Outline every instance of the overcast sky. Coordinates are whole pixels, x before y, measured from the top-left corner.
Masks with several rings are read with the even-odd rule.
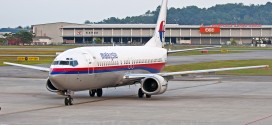
[[[7,27],[28,26],[35,24],[58,22],[84,23],[85,20],[89,20],[92,22],[96,22],[111,17],[116,17],[123,18],[127,16],[135,16],[143,14],[148,10],[155,10],[157,6],[161,4],[161,0],[0,0],[1,5],[0,22],[0,28]],[[270,0],[189,0],[169,0],[169,7],[181,8],[187,6],[194,5],[202,8],[205,7],[205,8],[213,6],[217,4],[234,3],[244,3],[245,5],[256,4],[264,4]]]

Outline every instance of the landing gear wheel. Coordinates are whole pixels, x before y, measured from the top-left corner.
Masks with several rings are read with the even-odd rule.
[[[96,90],[89,90],[89,93],[90,97],[94,97],[95,96]]]
[[[73,105],[73,99],[69,94],[69,96],[65,98],[64,102],[66,106]]]
[[[151,98],[151,95],[146,94],[146,98]]]
[[[144,94],[141,88],[139,88],[138,92],[138,96],[139,98],[143,98]]]
[[[97,89],[97,97],[102,97],[103,93],[103,90],[101,89]]]

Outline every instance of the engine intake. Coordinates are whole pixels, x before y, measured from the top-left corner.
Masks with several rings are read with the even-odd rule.
[[[55,87],[54,86],[50,80],[51,79],[48,79],[46,85],[47,90],[51,92],[59,92],[59,90]]]
[[[146,78],[142,80],[141,85],[142,90],[145,94],[152,95],[160,94],[164,93],[167,89],[167,84],[168,84],[166,80],[161,76],[157,75],[151,75],[153,76],[146,77]]]

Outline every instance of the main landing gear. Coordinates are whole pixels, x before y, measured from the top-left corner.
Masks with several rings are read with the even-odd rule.
[[[143,98],[145,96],[143,95],[146,95],[146,98],[151,98],[151,95],[146,94],[144,94],[141,88],[139,88],[138,92],[138,96],[139,98]]]
[[[89,93],[90,97],[94,97],[96,93],[97,97],[102,97],[103,93],[103,90],[101,89],[92,89],[94,90],[89,90]]]
[[[67,90],[68,91],[64,91],[63,94],[67,96],[64,100],[64,103],[66,106],[73,105],[73,100],[72,95],[75,94],[71,91]],[[101,89],[92,89],[94,90],[89,90],[89,93],[90,97],[94,97],[96,93],[97,97],[102,97],[103,93],[103,90]]]

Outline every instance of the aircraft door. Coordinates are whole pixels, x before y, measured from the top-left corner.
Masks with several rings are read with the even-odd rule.
[[[93,58],[89,55],[85,53],[83,53],[86,59],[86,63],[88,75],[93,75],[94,73],[94,62]]]

